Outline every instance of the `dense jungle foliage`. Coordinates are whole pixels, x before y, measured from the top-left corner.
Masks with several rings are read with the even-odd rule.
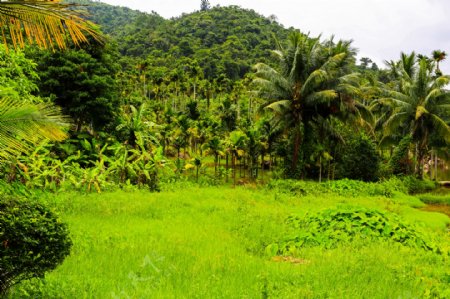
[[[293,28],[286,29],[277,22],[275,15],[268,18],[237,6],[208,8],[167,20],[154,13],[144,13],[97,2],[75,1],[87,5],[92,20],[109,36],[103,45],[91,39],[89,44],[53,53],[30,46],[9,56],[3,49],[4,92],[31,102],[55,103],[71,120],[70,138],[60,143],[43,144],[3,164],[2,178],[9,183],[20,183],[30,187],[58,188],[62,186],[101,191],[111,185],[124,184],[148,185],[153,190],[158,190],[158,179],[176,179],[184,175],[213,184],[230,181],[234,184],[273,178],[297,178],[323,180],[346,178],[374,181],[396,175],[413,175],[444,180],[448,174],[449,98],[446,88],[449,78],[440,72],[439,63],[445,58],[446,52],[436,51],[431,55],[401,54],[399,61],[390,61],[386,69],[381,69],[368,58],[356,59],[356,51],[348,41],[311,37]],[[20,77],[20,88],[15,88]]]

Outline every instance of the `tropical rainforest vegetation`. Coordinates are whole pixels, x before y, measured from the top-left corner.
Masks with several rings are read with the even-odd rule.
[[[449,76],[440,71],[447,54],[440,49],[430,53],[399,53],[399,59],[380,67],[367,57],[359,58],[350,41],[308,35],[295,28],[284,28],[274,16],[266,17],[238,6],[212,7],[208,1],[199,1],[199,11],[168,20],[158,15],[86,0],[0,2],[0,21],[4,29],[4,44],[0,49],[0,296],[21,297],[104,297],[123,298],[174,297],[372,297],[443,297],[450,295],[448,216],[418,209],[435,209],[449,213],[448,189],[437,189],[437,181],[449,180],[450,108]],[[62,266],[43,279],[44,274],[61,263],[72,248],[72,254]],[[399,284],[396,290],[391,289],[393,279]],[[339,265],[339,258],[348,261],[348,265]],[[370,287],[360,287],[370,280]],[[109,262],[101,257],[110,254]],[[62,224],[57,215],[70,225]]]

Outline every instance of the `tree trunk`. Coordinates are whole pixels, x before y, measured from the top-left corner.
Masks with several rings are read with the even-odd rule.
[[[418,178],[421,179],[423,179],[423,162],[426,152],[424,148],[418,148],[417,151],[416,173]]]
[[[226,176],[225,174],[226,178],[226,183],[228,183],[228,176],[229,162],[228,164],[229,160],[229,156],[227,152],[226,157]]]
[[[196,182],[198,182],[199,174],[199,166],[197,166],[196,169]]]
[[[292,170],[291,168],[292,174],[294,174],[296,173],[298,161],[299,153],[301,138],[300,128],[296,128],[294,144],[294,149],[292,165]]]
[[[322,159],[323,158],[319,157],[319,183],[321,183],[322,179]]]
[[[233,187],[237,186],[236,185],[236,163],[235,159],[236,159],[234,154],[232,152],[232,158],[231,156],[232,161],[233,177]]]
[[[436,151],[435,155],[434,159],[435,158],[434,164],[435,172],[435,181],[438,181],[438,160],[437,151]]]

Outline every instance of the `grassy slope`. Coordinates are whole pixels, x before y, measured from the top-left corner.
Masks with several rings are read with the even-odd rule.
[[[284,232],[283,220],[289,215],[349,204],[386,209],[399,213],[412,221],[424,220],[424,225],[440,232],[440,238],[448,238],[443,231],[449,219],[443,214],[422,212],[409,207],[408,203],[417,203],[415,198],[401,197],[396,200],[381,198],[306,197],[296,198],[271,192],[223,188],[188,188],[180,191],[155,194],[144,192],[119,192],[87,195],[65,194],[48,200],[61,212],[63,220],[70,224],[74,242],[72,254],[58,269],[47,276],[46,280],[23,284],[15,289],[12,298],[24,296],[25,292],[36,297],[69,298],[261,298],[273,297],[284,298],[399,298],[420,297],[450,288],[449,260],[435,255],[386,244],[375,244],[364,246],[343,247],[327,251],[317,248],[305,249],[297,259],[281,262],[274,261],[264,255],[264,247],[279,237]]]

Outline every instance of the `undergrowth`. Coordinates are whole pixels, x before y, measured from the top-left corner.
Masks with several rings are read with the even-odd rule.
[[[443,251],[438,245],[428,239],[426,235],[418,230],[412,225],[401,220],[398,216],[372,209],[358,208],[342,208],[338,209],[328,209],[317,213],[309,214],[304,217],[294,216],[287,217],[286,223],[292,232],[280,242],[271,244],[266,248],[266,252],[271,255],[281,254],[284,255],[297,254],[300,248],[307,247],[319,246],[327,249],[334,248],[343,243],[348,243],[356,240],[375,241],[390,241],[411,247],[441,254]]]

